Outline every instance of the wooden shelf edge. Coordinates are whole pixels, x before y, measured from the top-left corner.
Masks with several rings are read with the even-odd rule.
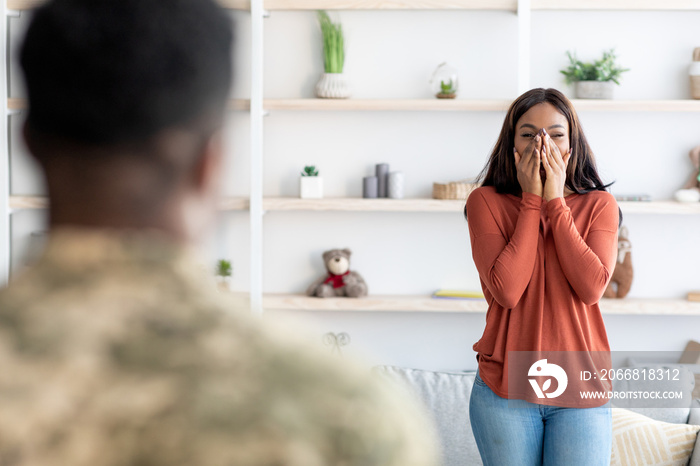
[[[640,298],[626,298],[624,299],[601,299],[600,304],[602,313],[608,315],[677,315],[700,316],[700,302],[694,302],[683,299]]]
[[[464,300],[434,299],[427,295],[417,296],[371,296],[360,298],[316,298],[293,294],[264,294],[263,299],[263,308],[271,310],[332,311],[367,312],[445,312],[468,313],[486,313],[487,305],[485,300]],[[623,300],[603,299],[600,303],[601,310],[604,315],[673,315],[700,316],[700,302],[693,302],[681,299],[633,298],[621,299]]]
[[[444,200],[424,198],[393,199],[334,198],[312,199],[302,199],[294,197],[269,197],[263,199],[263,209],[267,211],[308,211],[323,212],[328,211],[351,212],[438,212],[461,213],[464,208],[465,201],[459,200]],[[663,201],[659,202],[619,202],[623,215],[632,214],[689,215],[700,215],[700,203],[680,203],[673,201]],[[10,196],[10,208],[18,210],[23,209],[42,209],[47,207],[48,203],[46,197],[36,196]],[[227,197],[221,199],[219,203],[219,211],[245,211],[249,210],[250,203],[248,198],[240,197]]]
[[[263,309],[288,310],[335,311],[376,312],[380,311],[397,312],[452,312],[485,313],[487,309],[486,300],[466,300],[434,299],[429,296],[369,296],[361,298],[324,298],[308,297],[303,295],[285,294],[265,294],[263,298]]]
[[[263,209],[271,211],[347,211],[370,212],[459,212],[463,210],[465,201],[455,200],[443,200],[422,198],[404,199],[384,199],[342,198],[305,199],[290,197],[283,197],[279,198],[264,198],[263,203]]]
[[[264,99],[263,104],[264,110],[295,111],[412,111],[421,112],[440,111],[463,112],[506,112],[511,102],[510,100],[474,100],[460,99],[450,100],[428,99],[324,99],[308,98],[306,99]],[[573,104],[578,111],[630,112],[700,112],[700,100],[597,100],[573,99]],[[244,111],[250,110],[250,99],[230,99],[227,106],[229,110]],[[21,98],[9,98],[6,103],[9,110],[23,110],[27,108],[26,100]]]
[[[14,210],[35,209],[43,209],[48,206],[48,202],[45,197],[35,196],[10,196],[10,208]]]
[[[10,208],[14,210],[23,210],[44,209],[48,207],[48,201],[46,197],[36,196],[10,196]],[[219,203],[219,210],[224,211],[243,211],[249,209],[249,202],[248,198],[223,198]]]
[[[484,10],[509,11],[513,12],[517,10],[517,0],[264,0],[264,8],[268,10],[314,10],[318,9],[335,10]],[[633,2],[626,0],[532,0],[531,10],[551,10],[555,11],[578,10],[604,11],[609,10],[634,11],[647,11],[700,10],[700,0],[637,0]],[[46,0],[7,0],[7,9],[12,10],[27,10],[35,8],[43,4]],[[250,11],[251,7],[250,0],[218,0],[219,4],[224,8],[235,10]]]
[[[661,10],[665,11],[680,10],[700,10],[700,1],[696,0],[636,0],[632,1],[626,0],[532,0],[531,6],[531,10],[585,10],[597,11],[609,10],[632,11],[650,11]]]
[[[227,103],[227,108],[230,110],[250,110],[250,99],[230,99]],[[7,103],[8,109],[13,110],[21,111],[27,108],[27,103],[26,99],[22,98],[8,98]]]
[[[671,201],[634,202],[624,202],[617,202],[622,211],[623,215],[630,214],[639,214],[678,215],[696,215],[700,214],[700,202],[686,203]]]
[[[264,7],[268,10],[314,10],[318,9],[333,10],[412,10],[416,9],[429,10],[492,10],[517,11],[517,0],[290,0],[264,0]]]
[[[506,112],[512,100],[501,99],[497,100],[478,100],[456,99],[452,100],[428,99],[326,99],[309,98],[305,99],[264,99],[263,106],[267,110],[302,111],[465,111]]]
[[[47,0],[7,0],[7,10],[29,10],[37,7],[45,3]],[[218,3],[224,8],[229,9],[250,11],[250,0],[218,0]]]

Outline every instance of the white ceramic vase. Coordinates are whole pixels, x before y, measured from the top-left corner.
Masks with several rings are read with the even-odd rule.
[[[349,98],[351,94],[350,89],[344,74],[342,73],[324,73],[315,88],[316,96],[320,98],[339,99],[344,99]]]
[[[578,81],[576,84],[576,96],[580,99],[613,99],[614,95],[614,91],[616,84],[612,81]]]
[[[318,176],[301,176],[300,179],[300,197],[306,199],[318,199],[323,198],[323,179]]]

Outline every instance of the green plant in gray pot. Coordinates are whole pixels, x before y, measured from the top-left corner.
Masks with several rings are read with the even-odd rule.
[[[614,86],[620,84],[619,80],[623,72],[630,71],[616,63],[616,55],[613,49],[604,52],[602,58],[593,62],[583,62],[576,57],[575,53],[567,52],[570,63],[566,69],[560,71],[565,77],[567,84],[575,84],[576,97],[582,99],[612,99],[614,95]]]

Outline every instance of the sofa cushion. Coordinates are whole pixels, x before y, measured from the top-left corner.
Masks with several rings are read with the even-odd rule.
[[[656,420],[672,423],[684,423],[688,422],[692,400],[692,394],[695,382],[694,374],[686,368],[676,364],[645,364],[632,361],[629,366],[639,370],[652,371],[661,371],[664,377],[668,374],[672,375],[675,380],[652,380],[646,377],[636,380],[613,380],[614,392],[654,392],[658,391],[681,392],[683,398],[667,399],[639,399],[635,398],[621,399],[614,399],[612,403],[613,407],[627,409],[649,417]]]
[[[379,366],[374,369],[376,373],[407,386],[424,404],[435,423],[440,441],[443,459],[442,465],[451,466],[478,465],[482,464],[478,450],[471,428],[469,416],[469,400],[476,372],[438,372],[389,366]]]
[[[648,465],[688,465],[697,437],[700,426],[669,423],[655,420],[641,414],[620,408],[613,408],[613,439],[611,465],[629,466]]]

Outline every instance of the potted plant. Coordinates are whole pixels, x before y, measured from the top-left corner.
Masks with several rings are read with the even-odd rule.
[[[350,90],[343,72],[345,55],[344,36],[341,24],[332,22],[328,14],[324,11],[318,11],[318,18],[323,38],[324,73],[315,88],[316,96],[320,98],[334,98],[338,99],[350,97]]]
[[[216,271],[217,280],[218,286],[221,291],[230,291],[230,282],[232,274],[232,265],[230,261],[221,259],[217,262]]]
[[[430,81],[435,97],[442,99],[455,99],[458,91],[458,74],[457,70],[446,63],[442,63],[436,69]]]
[[[318,199],[323,197],[323,179],[319,177],[319,173],[314,166],[305,166],[303,171],[301,172],[300,185],[300,197],[306,199]]]
[[[570,62],[569,66],[560,72],[566,77],[567,84],[575,83],[576,98],[585,99],[612,99],[613,97],[615,84],[619,85],[619,79],[622,73],[630,70],[622,68],[615,62],[616,58],[614,49],[604,52],[602,58],[592,63],[585,63],[577,59],[575,54],[567,52]]]

